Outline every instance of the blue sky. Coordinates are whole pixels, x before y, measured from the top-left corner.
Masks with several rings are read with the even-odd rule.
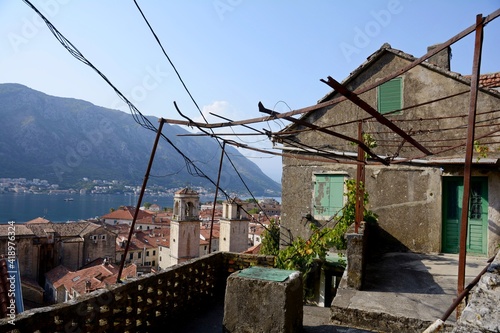
[[[474,23],[476,14],[488,15],[500,7],[500,0],[477,1],[465,0],[427,1],[408,0],[300,1],[229,0],[183,1],[138,0],[139,4],[196,101],[204,113],[212,112],[236,120],[261,117],[256,104],[261,100],[266,107],[282,112],[312,105],[330,90],[318,80],[331,76],[341,81],[384,43],[418,57],[426,53],[427,46],[445,41]],[[32,0],[33,4],[98,68],[146,115],[168,118],[181,119],[172,105],[175,100],[183,112],[200,122],[201,117],[150,32],[133,1],[61,0]],[[128,111],[110,87],[92,70],[75,59],[61,46],[28,6],[21,1],[0,0],[0,83],[19,83],[51,95],[83,99],[100,106]],[[500,18],[486,25],[481,73],[500,71]],[[452,46],[452,70],[464,74],[471,73],[474,39],[471,35]],[[243,154],[259,165],[266,174],[279,182],[281,175],[281,159],[264,157],[245,150]],[[271,147],[264,137],[238,137],[241,142],[260,147]],[[288,124],[282,122],[254,125],[260,129],[264,127],[276,130]],[[221,121],[208,115],[209,122]]]

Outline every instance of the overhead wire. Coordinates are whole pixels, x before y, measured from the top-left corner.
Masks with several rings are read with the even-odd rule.
[[[128,106],[135,121],[141,126],[154,132],[159,131],[151,122],[148,118],[143,115],[133,103],[129,101],[125,95],[97,68],[56,28],[29,0],[23,0],[45,23],[51,32],[67,51],[77,59],[94,70],[115,92]],[[188,173],[193,176],[205,178],[214,185],[217,184],[192,162],[192,160],[188,157],[165,135],[161,132],[161,137],[169,143],[177,153],[179,153],[184,160]]]
[[[188,94],[205,122],[205,123],[209,124],[207,120],[200,108],[198,104],[184,82],[180,74],[171,60],[157,35],[143,12],[136,0],[134,2],[142,17],[148,26],[155,39],[157,43],[160,47],[163,53],[176,73],[184,88]],[[242,183],[247,190],[251,197],[255,199],[254,195],[250,190],[248,186],[234,164],[232,160],[224,149],[224,154],[233,168]],[[222,150],[222,145],[218,138],[215,134],[212,129],[210,129],[217,142]],[[182,115],[175,101],[174,104],[178,112]],[[226,196],[227,196],[227,193],[223,192]],[[190,119],[188,120],[194,124]],[[200,131],[201,129],[199,126],[198,128]],[[187,119],[186,116],[182,116]],[[216,187],[218,186],[214,184]],[[229,197],[226,198],[229,199]]]

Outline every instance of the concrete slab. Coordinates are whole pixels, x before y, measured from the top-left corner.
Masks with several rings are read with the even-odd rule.
[[[334,324],[383,332],[420,332],[443,314],[452,303],[456,294],[458,270],[458,255],[448,254],[433,255],[410,253],[388,253],[375,262],[368,263],[365,282],[362,291],[348,289],[340,288],[332,304],[332,319]],[[468,256],[466,263],[466,284],[473,280],[487,264],[487,257],[474,257]],[[454,314],[448,320],[448,330],[455,321]]]

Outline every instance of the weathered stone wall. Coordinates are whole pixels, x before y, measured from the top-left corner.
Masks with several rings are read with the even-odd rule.
[[[74,239],[76,240],[64,241],[60,243],[58,256],[59,256],[57,264],[63,265],[69,269],[69,270],[74,271],[78,270],[82,266],[83,256],[83,251],[84,243],[82,239],[78,240]]]
[[[111,258],[111,260],[115,260],[116,256],[116,234],[103,227],[100,227],[84,235],[85,239],[84,246],[83,255],[80,266],[99,258]],[[96,239],[91,239],[91,237],[95,237]]]
[[[473,288],[467,305],[458,321],[453,333],[489,332],[500,332],[500,313],[499,309],[500,299],[500,252],[498,252],[494,260],[485,274],[481,278],[477,285]]]
[[[375,212],[379,217],[379,226],[383,241],[379,246],[388,250],[408,250],[427,253],[440,252],[441,236],[441,172],[440,168],[403,166],[390,168],[369,165],[366,169],[366,190],[369,195],[370,204],[367,208]],[[309,237],[309,228],[304,221],[305,214],[312,214],[314,184],[312,176],[316,173],[333,173],[344,174],[348,178],[355,178],[356,171],[354,166],[337,164],[307,164],[294,160],[289,159],[285,165],[282,184],[283,188],[283,208],[282,223],[285,227],[289,228],[294,236]]]

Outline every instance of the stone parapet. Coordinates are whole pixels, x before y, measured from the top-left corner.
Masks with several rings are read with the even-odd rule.
[[[256,265],[268,267],[274,265],[274,257],[247,255],[233,253],[215,252],[209,255],[190,260],[157,273],[147,274],[85,295],[69,302],[26,311],[18,315],[10,322],[9,318],[0,319],[0,333],[21,332],[25,333],[84,332],[126,332],[130,333],[159,331],[184,321],[192,319],[192,314],[218,300],[223,298],[227,277],[234,271]]]

